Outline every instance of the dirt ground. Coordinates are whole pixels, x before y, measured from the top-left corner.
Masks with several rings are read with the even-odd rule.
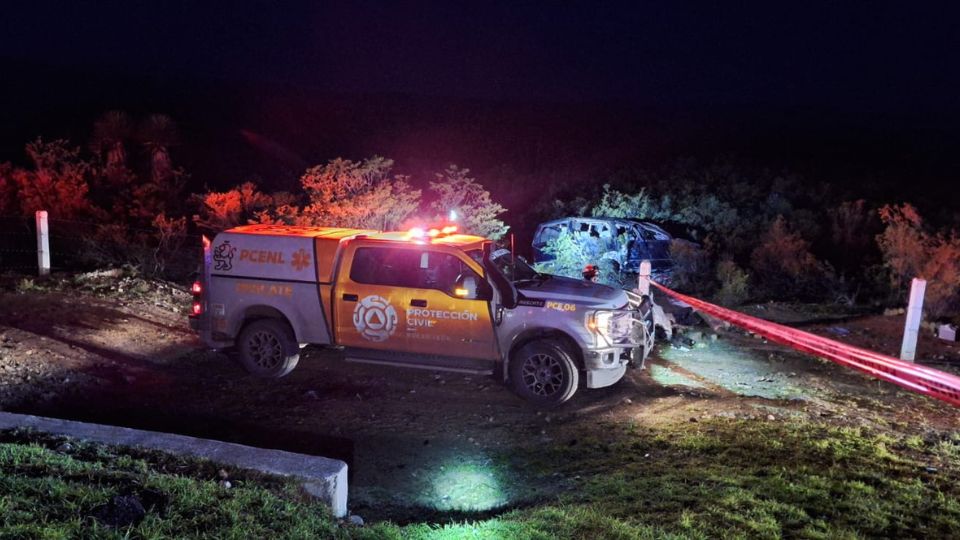
[[[308,347],[294,373],[278,381],[251,378],[228,356],[204,352],[185,322],[189,295],[179,287],[111,276],[91,283],[68,279],[37,286],[8,280],[0,293],[0,409],[172,432],[341,458],[350,464],[351,510],[369,519],[392,519],[399,522],[480,517],[484,508],[515,507],[567,488],[567,478],[527,478],[521,464],[510,461],[511,448],[541,444],[575,444],[578,431],[602,421],[631,422],[654,427],[665,422],[695,422],[715,415],[770,421],[801,417],[922,435],[960,430],[960,414],[951,406],[901,390],[824,361],[804,356],[733,330],[714,332],[707,326],[687,330],[694,343],[660,344],[644,370],[633,370],[615,387],[581,391],[571,402],[550,413],[537,412],[490,378],[346,363],[337,352]],[[867,316],[807,325],[809,330],[889,354],[898,352],[903,316]],[[955,373],[960,361],[960,346],[922,335],[919,356]],[[456,485],[466,479],[475,488],[489,485],[489,501],[458,500]]]

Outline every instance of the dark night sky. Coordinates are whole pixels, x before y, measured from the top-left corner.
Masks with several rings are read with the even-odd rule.
[[[437,133],[432,124],[455,124],[465,109],[441,105],[467,100],[476,119],[489,103],[544,106],[540,119],[519,121],[533,132],[569,112],[569,122],[551,130],[581,134],[613,132],[636,147],[664,146],[664,156],[723,151],[742,155],[762,152],[756,142],[778,141],[765,151],[775,163],[792,153],[805,156],[833,153],[831,163],[866,170],[876,158],[902,153],[904,170],[920,166],[930,178],[956,177],[956,126],[960,119],[960,36],[955,9],[931,3],[784,2],[389,2],[73,2],[21,2],[5,6],[0,28],[0,58],[10,79],[0,90],[3,105],[0,159],[15,159],[25,139],[54,130],[67,114],[86,130],[97,113],[110,108],[169,111],[196,139],[213,132],[201,125],[235,120],[235,127],[258,132],[314,162],[331,157],[330,152],[385,153],[401,160],[420,151],[374,121],[309,139],[310,121],[331,125],[331,112],[306,111],[327,95],[348,96],[337,107],[374,111],[378,118],[417,116],[420,133]],[[469,140],[472,163],[510,161],[495,154],[477,157],[477,138]],[[502,130],[489,138],[505,138],[513,109],[500,107]],[[402,106],[349,96],[406,96]],[[648,133],[635,136],[624,123],[647,124]],[[364,143],[350,145],[331,142],[370,135]],[[836,155],[836,147],[858,149],[849,159]],[[439,153],[450,159],[463,161],[454,147]],[[595,140],[595,154],[606,144],[601,136]],[[446,111],[426,114],[432,103]],[[195,110],[216,110],[200,119]]]
[[[3,54],[8,58],[97,69],[118,69],[144,75],[288,82],[347,92],[389,92],[502,99],[623,100],[635,103],[833,105],[866,110],[889,108],[905,113],[960,106],[957,88],[960,45],[954,14],[932,5],[835,2],[827,4],[760,2],[754,5],[726,2],[537,3],[523,2],[434,3],[340,2],[225,2],[218,5],[194,2],[21,2],[4,8]]]

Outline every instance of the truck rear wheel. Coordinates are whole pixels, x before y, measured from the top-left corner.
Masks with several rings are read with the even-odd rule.
[[[541,408],[550,408],[558,406],[571,398],[575,393],[579,385],[579,372],[572,355],[565,345],[555,340],[546,339],[529,342],[518,349],[512,355],[509,367],[509,375],[513,390],[520,396]]]
[[[248,372],[259,377],[272,378],[278,378],[289,374],[297,365],[299,358],[299,346],[289,326],[283,321],[276,319],[261,319],[248,324],[241,333],[238,339],[237,346],[241,363]]]

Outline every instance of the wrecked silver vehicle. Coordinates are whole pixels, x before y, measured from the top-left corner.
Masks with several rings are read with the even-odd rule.
[[[533,239],[534,260],[538,263],[549,263],[554,259],[553,255],[544,249],[550,242],[565,234],[571,234],[574,241],[581,246],[591,262],[598,263],[610,260],[620,272],[637,273],[641,261],[650,260],[654,274],[668,274],[673,265],[670,255],[670,247],[673,237],[659,226],[651,223],[629,218],[606,218],[566,217],[539,224]]]

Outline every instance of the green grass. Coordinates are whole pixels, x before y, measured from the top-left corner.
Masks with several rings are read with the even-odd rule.
[[[56,451],[55,441],[0,441],[0,537],[71,538],[95,537],[348,538],[532,538],[943,538],[960,536],[960,439],[956,435],[895,437],[858,428],[841,428],[803,421],[770,422],[717,419],[655,428],[605,423],[577,432],[576,436],[511,451],[515,483],[559,474],[564,488],[539,501],[528,501],[524,507],[465,521],[463,513],[449,512],[446,524],[442,507],[430,519],[441,523],[377,524],[363,528],[338,527],[322,506],[303,497],[290,482],[231,470],[236,487],[227,491],[216,483],[217,465],[87,445],[69,454]],[[170,497],[164,513],[154,513],[131,531],[105,529],[85,514],[123,487],[131,484],[148,487]],[[457,497],[489,497],[493,489],[487,477],[472,478],[455,489],[477,488],[478,493],[456,493]]]
[[[4,432],[0,440],[0,538],[175,538],[198,537],[234,538],[292,538],[331,537],[337,527],[325,507],[302,496],[293,482],[228,468],[232,488],[227,489],[219,484],[219,467],[209,462],[186,460],[155,452],[132,451],[73,441],[69,450],[59,450],[61,439],[22,432]],[[161,508],[155,508],[136,526],[118,529],[102,525],[89,515],[94,507],[125,491],[159,493],[166,501]]]
[[[580,474],[582,479],[578,492],[562,496],[564,504],[594,509],[628,529],[633,537],[677,535],[686,538],[764,538],[955,537],[960,534],[960,490],[955,439],[924,442],[908,436],[902,440],[853,428],[833,428],[802,422],[737,421],[719,419],[705,423],[683,424],[651,431],[606,426],[605,434],[559,448],[536,465],[544,471],[555,470],[558,463],[567,474]],[[938,471],[927,471],[929,465],[938,466]]]

